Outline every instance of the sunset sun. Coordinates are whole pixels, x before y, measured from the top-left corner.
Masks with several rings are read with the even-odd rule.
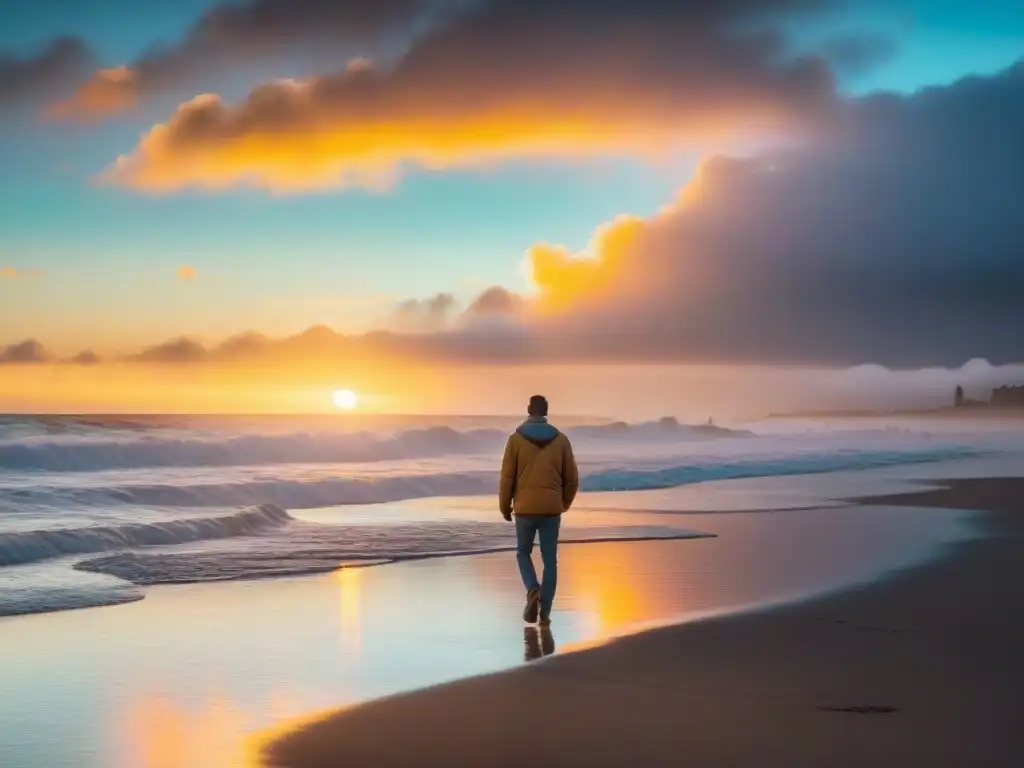
[[[333,402],[336,407],[345,410],[352,410],[358,405],[358,396],[354,391],[347,389],[340,389],[333,392]]]

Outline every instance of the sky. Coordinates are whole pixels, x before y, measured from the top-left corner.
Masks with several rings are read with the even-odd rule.
[[[49,394],[26,399],[24,388],[60,391],[60,406],[127,403],[143,368],[221,367],[212,381],[235,381],[237,370],[298,369],[310,381],[330,378],[338,369],[431,366],[594,364],[691,364],[959,366],[976,357],[1007,364],[1024,360],[1024,229],[1024,0],[967,3],[950,0],[742,0],[674,2],[667,0],[269,0],[138,2],[130,0],[0,0],[0,363],[8,372],[0,408],[49,407]],[[100,394],[77,400],[53,382],[86,380]]]

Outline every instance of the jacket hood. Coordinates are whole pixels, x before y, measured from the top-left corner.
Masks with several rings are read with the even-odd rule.
[[[539,420],[527,420],[518,427],[516,432],[539,448],[543,448],[556,439],[560,433],[559,430],[545,421]]]

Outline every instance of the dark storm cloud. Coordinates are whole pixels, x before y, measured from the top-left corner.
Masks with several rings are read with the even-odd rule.
[[[88,73],[95,65],[95,61],[84,42],[74,37],[65,37],[53,41],[42,50],[26,56],[18,56],[0,49],[0,115],[9,109],[40,104],[44,99],[57,97],[88,77]]]
[[[595,290],[575,295],[569,280],[582,263],[563,251],[541,245],[532,255],[544,302],[568,307],[544,326],[572,336],[580,355],[782,361],[856,362],[869,360],[891,364],[959,363],[975,355],[997,360],[1024,360],[1024,134],[1024,67],[1023,63],[993,78],[974,78],[907,97],[884,96],[851,103],[834,136],[801,150],[743,160],[718,159],[708,163],[675,206],[650,219],[625,219],[606,227],[589,263]]]

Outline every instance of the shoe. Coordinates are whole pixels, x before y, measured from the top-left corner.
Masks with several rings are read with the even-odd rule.
[[[538,587],[528,591],[526,605],[523,612],[523,620],[528,623],[533,623],[537,622],[538,618],[540,599],[540,591]]]
[[[550,615],[541,614],[538,621],[538,624],[543,627],[550,627],[551,621]]]

